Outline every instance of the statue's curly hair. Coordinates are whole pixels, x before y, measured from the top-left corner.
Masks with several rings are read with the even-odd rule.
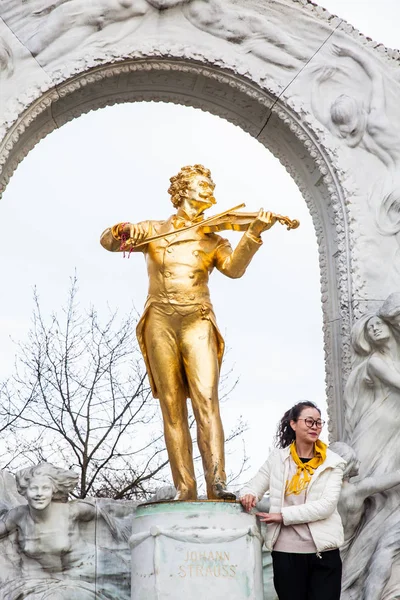
[[[301,401],[285,412],[281,420],[279,421],[275,438],[275,445],[279,448],[284,448],[290,445],[295,439],[295,432],[290,425],[290,421],[297,421],[304,408],[312,408],[317,410],[321,414],[320,410],[313,402],[307,401]]]
[[[52,501],[67,502],[69,494],[75,487],[79,478],[78,474],[71,470],[66,470],[55,466],[50,463],[44,462],[37,465],[20,470],[16,474],[16,484],[18,492],[23,496],[25,496],[31,480],[37,476],[46,476],[51,480],[53,487]]]
[[[192,177],[196,175],[202,175],[206,177],[210,180],[212,189],[216,188],[211,176],[211,171],[207,168],[200,164],[196,164],[192,166],[191,165],[182,167],[178,174],[170,178],[171,184],[167,192],[171,195],[171,200],[175,208],[178,208],[182,203],[186,195],[188,185]]]

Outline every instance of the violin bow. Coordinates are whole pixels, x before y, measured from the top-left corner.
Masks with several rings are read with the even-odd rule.
[[[192,229],[206,225],[232,212],[241,208],[245,207],[245,202],[229,209],[201,221],[177,230],[149,237],[143,240],[138,243],[133,243],[128,240],[124,243],[130,245],[134,248],[136,248],[154,241],[191,230]]]

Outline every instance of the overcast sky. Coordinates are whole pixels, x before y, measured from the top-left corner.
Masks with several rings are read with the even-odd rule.
[[[261,207],[301,220],[301,228],[289,232],[279,224],[263,236],[264,243],[242,280],[230,280],[215,271],[211,280],[211,291],[218,322],[228,348],[225,364],[241,380],[222,410],[225,429],[229,430],[241,415],[250,427],[244,438],[252,472],[267,455],[278,419],[285,410],[301,399],[311,399],[325,409],[325,395],[322,322],[316,240],[310,216],[297,188],[278,161],[246,133],[221,119],[194,109],[162,104],[138,103],[104,109],[74,120],[39,143],[18,168],[0,203],[2,234],[0,245],[0,263],[2,270],[2,292],[0,300],[0,381],[12,373],[15,350],[10,338],[24,339],[30,326],[33,287],[37,286],[45,314],[58,310],[66,299],[70,276],[77,270],[82,308],[93,303],[103,315],[109,306],[126,312],[134,305],[140,313],[146,296],[147,282],[143,257],[135,254],[128,259],[105,252],[98,243],[103,228],[120,221],[136,222],[147,218],[164,219],[173,212],[167,192],[169,179],[182,165],[201,162],[210,168],[217,186],[215,192],[220,211],[244,201],[248,209],[256,211]],[[331,0],[323,3],[328,10],[347,20],[367,35],[391,47],[398,47],[399,4],[393,1]],[[228,467],[236,468],[240,450],[228,459]],[[231,243],[236,244],[241,234],[230,234]]]

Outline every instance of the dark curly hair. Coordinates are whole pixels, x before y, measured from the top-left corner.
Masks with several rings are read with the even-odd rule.
[[[290,421],[297,421],[304,408],[312,408],[317,410],[321,414],[320,410],[313,402],[307,401],[301,401],[293,406],[292,408],[285,412],[281,420],[279,421],[275,438],[275,445],[279,448],[284,448],[290,445],[295,439],[295,432],[290,425]]]

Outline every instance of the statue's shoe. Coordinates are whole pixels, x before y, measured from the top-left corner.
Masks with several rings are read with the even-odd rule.
[[[208,499],[213,500],[213,499],[217,500],[221,500],[234,501],[237,499],[235,494],[226,490],[226,486],[225,485],[221,483],[216,483],[212,488],[212,493],[208,495]]]
[[[178,489],[176,494],[174,498],[174,501],[196,501],[197,499],[197,491],[195,488],[194,490],[182,489],[180,490]]]

